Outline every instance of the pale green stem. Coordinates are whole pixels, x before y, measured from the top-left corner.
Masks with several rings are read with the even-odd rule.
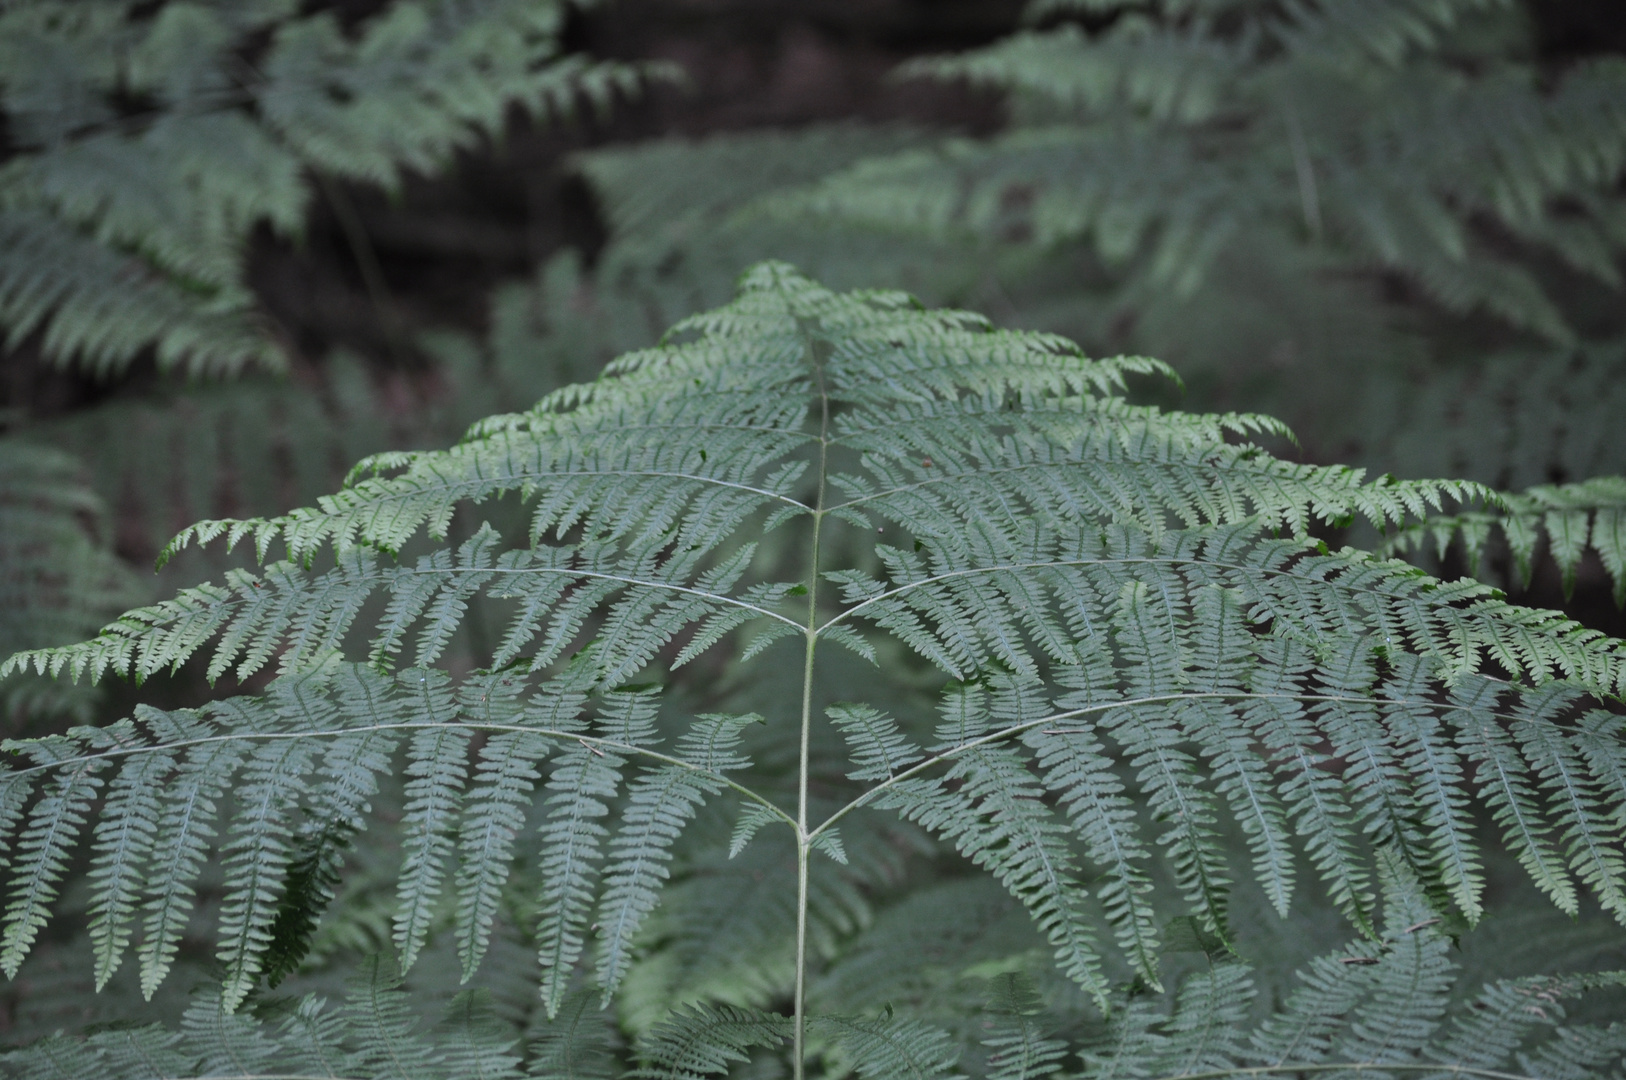
[[[809,853],[811,844],[808,809],[808,782],[810,766],[810,737],[812,722],[812,694],[816,647],[819,635],[818,610],[819,550],[825,499],[829,427],[829,397],[824,385],[822,366],[810,341],[809,351],[817,381],[821,408],[816,502],[814,510],[809,569],[806,585],[808,599],[803,687],[801,707],[798,782],[797,839],[798,847],[796,959],[793,1017],[793,1080],[803,1080],[805,1045],[805,991],[806,981]]]

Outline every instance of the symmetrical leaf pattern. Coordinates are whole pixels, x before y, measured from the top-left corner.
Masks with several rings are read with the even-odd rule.
[[[1436,952],[1389,980],[1377,895],[1397,881],[1473,923],[1486,901],[1481,809],[1548,897],[1573,914],[1588,896],[1626,923],[1626,731],[1610,704],[1626,691],[1624,646],[1472,582],[1441,583],[1408,566],[1311,540],[1314,521],[1399,523],[1477,491],[1463,484],[1365,480],[1358,471],[1282,462],[1245,439],[1277,427],[1259,416],[1190,416],[1129,403],[1124,376],[1162,370],[1148,359],[1088,360],[1057,336],[997,331],[974,314],[924,311],[900,293],[831,293],[780,263],[748,272],[734,304],[680,323],[660,347],[621,358],[597,381],[478,425],[453,449],[363,462],[349,487],[285,518],[200,523],[174,544],[250,541],[263,561],[279,543],[288,557],[128,614],[87,643],[14,656],[6,670],[140,677],[198,660],[213,678],[279,668],[267,691],[8,746],[20,759],[0,774],[10,899],[0,937],[0,963],[15,973],[46,922],[79,833],[90,832],[98,978],[134,943],[149,991],[171,962],[204,861],[218,852],[225,896],[216,923],[224,1018],[297,957],[387,773],[405,776],[394,941],[410,967],[445,912],[465,981],[487,960],[498,919],[522,918],[540,956],[543,1011],[558,1024],[577,1014],[587,967],[607,1001],[625,981],[687,833],[727,800],[735,852],[781,824],[794,836],[798,899],[792,1019],[717,1003],[674,1012],[640,1052],[660,1075],[707,1075],[788,1038],[797,1067],[813,1053],[862,1076],[937,1075],[955,1066],[947,1037],[911,1018],[806,1016],[805,973],[833,924],[808,918],[811,852],[843,862],[877,811],[892,811],[982,868],[1026,909],[1062,975],[1105,1008],[1121,961],[1155,988],[1170,916],[1224,943],[1233,884],[1245,875],[1284,913],[1304,889],[1321,889],[1366,939],[1319,976],[1381,968],[1372,1022],[1330,1046],[1358,1061],[1421,1052],[1445,990]],[[1172,1072],[1210,1072],[1255,1052],[1241,1035],[1245,974],[1225,965],[1184,984],[1168,1024],[1133,1004],[1114,1014],[1122,1054]],[[691,710],[683,680],[714,652],[750,658],[779,637],[801,649],[800,678],[764,685],[762,715]],[[819,681],[835,666],[829,643],[935,681],[937,717],[883,708]],[[530,522],[515,536],[487,523],[450,542],[459,509],[509,495],[525,502]],[[1052,1049],[1026,1027],[991,1044],[998,1059],[1048,1070]],[[811,748],[828,733],[846,739],[849,761],[826,770]],[[475,672],[446,659],[466,631],[488,651]],[[540,869],[529,901],[509,905],[519,864]],[[502,636],[471,633],[494,613]]]

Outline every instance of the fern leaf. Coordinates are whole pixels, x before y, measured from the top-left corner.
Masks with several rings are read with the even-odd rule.
[[[513,106],[540,120],[573,113],[584,98],[601,107],[664,69],[557,56],[562,17],[557,6],[501,2],[443,6],[406,0],[375,14],[351,38],[330,15],[264,5],[250,13],[193,7],[172,11],[98,12],[96,19],[51,19],[44,4],[0,25],[0,48],[10,57],[53,55],[60,63],[9,62],[7,110],[23,141],[5,180],[0,228],[0,317],[13,343],[42,329],[46,356],[105,375],[123,371],[142,351],[152,350],[161,369],[196,375],[236,374],[250,367],[279,370],[287,361],[264,327],[245,281],[244,251],[249,234],[262,223],[283,236],[297,232],[306,216],[309,171],[396,188],[404,170],[433,173],[473,139],[499,131]],[[267,43],[250,79],[229,75],[236,52],[255,39]],[[122,122],[118,101],[151,102],[137,130]],[[75,83],[75,107],[40,106],[61,97],[59,79]]]
[[[1065,1043],[1045,1036],[1036,1016],[1040,1002],[1032,987],[1017,975],[1005,975],[998,980],[990,994],[990,1011],[997,1016],[997,1027],[981,1040],[988,1054],[988,1075],[991,1080],[1032,1080],[1053,1074],[1061,1069],[1060,1059],[1067,1053]]]
[[[193,889],[209,852],[209,842],[216,834],[212,823],[221,801],[249,747],[244,742],[197,740],[182,759],[175,778],[167,785],[169,796],[167,812],[160,816],[160,825],[149,876],[139,950],[142,993],[149,999],[169,971],[193,907]]]
[[[673,1013],[637,1047],[641,1065],[631,1075],[669,1080],[695,1080],[726,1073],[733,1064],[748,1060],[748,1049],[760,1046],[774,1047],[781,1044],[789,1034],[790,1024],[785,1017],[725,1006],[695,1007]]]
[[[460,861],[457,876],[458,911],[456,933],[463,980],[471,978],[487,948],[503,884],[507,881],[511,867],[512,845],[522,828],[531,791],[539,775],[536,765],[553,751],[548,741],[533,732],[517,731],[496,735],[482,748],[473,783],[466,799],[459,840]]]
[[[819,906],[803,925],[812,956],[836,956],[914,853],[936,850],[910,826],[880,841],[860,810],[887,810],[947,842],[1016,899],[1070,983],[1108,1002],[1106,925],[1146,987],[1160,986],[1161,882],[1170,881],[1205,934],[1226,939],[1230,878],[1246,873],[1280,910],[1296,899],[1301,854],[1327,896],[1380,949],[1375,890],[1380,877],[1413,879],[1429,903],[1479,916],[1486,873],[1475,830],[1480,810],[1558,906],[1578,910],[1585,891],[1626,921],[1622,728],[1601,705],[1626,687],[1622,645],[1470,581],[1443,583],[1406,564],[1324,546],[1307,535],[1314,521],[1396,522],[1480,493],[1469,484],[1368,480],[1356,470],[1282,462],[1244,439],[1274,427],[1256,416],[1191,417],[1125,401],[1125,374],[1160,370],[1137,358],[1095,363],[1057,336],[994,330],[980,315],[926,311],[899,293],[832,293],[779,263],[750,270],[731,306],[681,323],[664,345],[622,358],[598,381],[476,428],[456,447],[397,460],[302,511],[198,532],[285,544],[290,558],[130,613],[94,641],[13,658],[51,672],[142,676],[209,656],[211,673],[284,667],[266,692],[15,745],[23,757],[0,775],[0,809],[27,823],[11,851],[3,960],[14,969],[33,945],[87,819],[101,970],[120,952],[135,867],[143,867],[142,986],[151,993],[171,962],[206,860],[219,862],[224,898],[216,935],[230,1010],[302,951],[346,847],[375,825],[380,776],[405,770],[396,938],[405,963],[422,959],[444,899],[463,976],[473,977],[498,923],[536,938],[546,1009],[564,1016],[595,922],[598,991],[637,990],[627,1015],[654,1024],[662,993],[763,1005],[786,991],[786,952],[766,944],[789,907],[769,904],[732,939],[762,942],[730,991],[715,967],[637,955],[646,941],[671,950],[719,910],[706,891],[748,867],[720,859],[729,829],[700,808],[728,789],[746,805],[738,841],[794,803],[798,874]],[[1175,1003],[1213,1042],[1127,1009],[1121,1052],[1181,1069],[1239,1057],[1241,974],[1217,972]],[[852,646],[924,685],[947,678],[933,737],[909,698],[881,697],[826,645]],[[466,503],[527,500],[530,527],[448,538]],[[505,621],[496,668],[471,672],[448,644],[490,613]],[[787,634],[808,646],[800,666],[759,648]],[[381,674],[409,644],[435,666]],[[788,837],[780,832],[736,854],[768,860]],[[694,908],[650,919],[668,888]],[[429,550],[409,566],[384,560],[409,542]],[[706,680],[738,629],[727,678]],[[535,888],[512,880],[518,863],[540,869]],[[1100,876],[1090,901],[1080,862]],[[700,712],[715,696],[739,713]],[[1247,851],[1233,861],[1230,823]],[[695,852],[716,845],[718,870]]]
[[[291,816],[295,806],[296,779],[308,768],[315,746],[299,739],[269,743],[253,752],[245,762],[243,779],[237,791],[244,808],[223,850],[228,877],[234,882],[222,903],[219,926],[221,960],[228,972],[222,998],[229,1009],[241,1002],[259,979],[263,952],[272,941],[272,929],[285,881],[294,856]]]
[[[617,1075],[613,1055],[617,1034],[609,1022],[609,1014],[598,1008],[598,995],[587,989],[577,989],[565,997],[552,1017],[536,1028],[536,1040],[529,1046],[532,1075],[558,1076],[563,1080],[608,1080]]]
[[[109,786],[105,815],[115,827],[98,830],[97,852],[90,875],[98,883],[90,906],[94,912],[89,933],[97,955],[96,986],[101,991],[118,967],[132,935],[129,924],[137,906],[145,872],[153,855],[162,809],[159,793],[162,781],[173,771],[174,759],[162,752],[134,755]]]
[[[31,748],[37,762],[65,760],[68,766],[59,772],[32,811],[27,825],[19,835],[12,867],[13,884],[0,937],[0,969],[13,978],[47,917],[47,906],[56,895],[57,885],[66,867],[68,848],[84,823],[86,810],[102,784],[99,774],[103,762],[71,756],[62,739],[35,743]]]
[[[1072,859],[1058,825],[1037,797],[1038,789],[1013,753],[995,749],[965,754],[945,779],[965,781],[958,789],[947,787],[942,781],[906,779],[894,784],[875,805],[899,810],[905,817],[954,842],[959,849],[979,865],[991,870],[1014,896],[1029,908],[1035,921],[1054,947],[1057,961],[1068,976],[1099,997],[1105,993],[1093,935],[1080,908],[1085,889],[1077,882]]]
[[[399,905],[394,922],[394,938],[403,970],[410,970],[428,934],[442,888],[447,861],[453,850],[452,830],[462,807],[469,743],[474,733],[449,722],[456,712],[449,686],[440,673],[410,672],[402,676],[412,693],[409,717],[424,730],[413,733],[407,752],[405,798],[402,826],[403,859],[398,886]]]
[[[425,1075],[444,1067],[444,1058],[438,1047],[421,1036],[421,1022],[411,1009],[405,995],[398,992],[400,980],[392,962],[385,958],[374,956],[361,964],[347,986],[348,992],[344,1010],[359,1036],[359,1046],[347,1064],[352,1068],[374,1072],[387,1070],[404,1076]]]
[[[547,783],[547,819],[542,827],[541,869],[545,883],[540,901],[541,920],[536,934],[543,973],[541,996],[551,1020],[565,1001],[574,969],[582,954],[604,843],[609,831],[600,823],[609,813],[608,805],[617,795],[625,759],[583,744],[564,752]]]
[[[1048,789],[1056,793],[1066,807],[1091,861],[1105,870],[1106,876],[1093,889],[1122,947],[1137,971],[1150,985],[1158,985],[1158,937],[1155,914],[1150,900],[1151,884],[1144,865],[1149,855],[1138,835],[1136,813],[1101,743],[1082,733],[1039,729],[1024,736],[1024,741],[1035,750]]]
[[[854,1072],[865,1080],[879,1080],[883,1077],[904,1076],[928,1078],[950,1073],[957,1060],[957,1055],[946,1033],[921,1022],[901,1019],[886,1015],[878,1017],[854,1017],[831,1015],[818,1017],[810,1026],[811,1035],[831,1043],[831,1055],[842,1070]]]
[[[691,764],[670,765],[646,771],[629,785],[627,806],[620,827],[608,846],[611,863],[598,915],[600,946],[597,972],[607,1000],[631,964],[632,938],[657,901],[657,889],[667,878],[672,845],[705,798],[722,790],[721,770],[737,768],[745,763],[734,754],[741,726],[755,717],[703,716],[692,733],[685,736],[684,757]]]
[[[871,708],[839,704],[829,710],[829,718],[848,740],[856,767],[848,776],[855,781],[889,779],[921,759],[923,752],[903,736],[892,719]]]

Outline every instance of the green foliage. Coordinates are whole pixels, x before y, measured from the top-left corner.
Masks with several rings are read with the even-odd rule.
[[[1576,484],[1534,487],[1523,493],[1502,496],[1499,508],[1436,516],[1397,531],[1388,542],[1393,549],[1432,545],[1435,556],[1442,557],[1458,540],[1475,577],[1483,577],[1483,557],[1493,534],[1500,537],[1512,559],[1516,576],[1527,588],[1533,571],[1535,550],[1540,539],[1545,535],[1549,555],[1558,566],[1566,596],[1572,592],[1584,553],[1594,552],[1613,583],[1616,606],[1626,603],[1626,477],[1602,477]]]
[[[1549,80],[1530,63],[1531,31],[1510,3],[1383,3],[1353,5],[1219,5],[1084,5],[1100,31],[1089,36],[1072,24],[1023,32],[988,49],[913,65],[909,75],[967,79],[1005,93],[1014,123],[998,137],[942,141],[910,130],[835,126],[662,140],[578,156],[611,228],[610,244],[567,303],[553,301],[554,321],[590,326],[599,356],[647,345],[668,323],[721,300],[735,267],[763,257],[790,258],[838,287],[884,279],[934,301],[975,306],[1022,325],[1059,329],[1104,351],[1144,351],[1178,359],[1193,403],[1270,402],[1293,420],[1313,454],[1410,476],[1459,476],[1507,490],[1626,472],[1625,443],[1615,436],[1623,375],[1618,334],[1622,75],[1613,60],[1590,61]],[[1035,20],[1064,16],[1067,4],[1033,8]]]
[[[122,546],[136,559],[149,563],[181,527],[200,519],[228,515],[270,515],[314,500],[341,484],[352,463],[372,453],[453,441],[474,419],[552,389],[543,371],[513,370],[443,347],[432,385],[415,384],[406,374],[375,371],[353,354],[338,351],[313,378],[294,380],[247,377],[222,383],[164,388],[146,395],[118,398],[25,428],[33,439],[70,450],[86,463],[87,478],[106,504],[118,507]],[[195,583],[196,575],[172,584]]]
[[[1612,287],[1620,286],[1618,259],[1626,218],[1612,188],[1626,158],[1625,68],[1613,58],[1578,64],[1547,92],[1538,91],[1533,70],[1473,37],[1492,12],[1511,7],[1493,0],[1367,4],[1224,4],[1226,18],[1196,14],[1180,3],[1155,5],[1151,16],[1127,10],[1095,37],[1070,24],[1023,32],[984,50],[917,63],[910,74],[966,79],[1012,93],[1020,124],[1000,137],[868,161],[803,196],[805,207],[874,222],[1021,236],[1043,246],[1084,239],[1105,263],[1127,267],[1126,292],[1192,294],[1231,237],[1263,230],[1289,229],[1338,247],[1349,266],[1381,266],[1404,274],[1450,311],[1482,309],[1552,340],[1569,341],[1574,332],[1528,268],[1492,249],[1472,222],[1479,218]],[[1140,6],[1095,4],[1100,11]]]
[[[878,272],[916,293],[939,298],[961,291],[979,275],[960,249],[945,257],[943,244],[829,222],[818,228],[739,213],[758,200],[829,176],[856,162],[923,144],[925,133],[903,127],[869,128],[854,124],[829,124],[788,131],[771,130],[719,133],[700,140],[668,139],[588,151],[573,159],[602,208],[611,237],[584,289],[589,311],[573,310],[577,321],[598,325],[607,349],[604,359],[652,344],[676,321],[730,300],[740,268],[771,257],[791,261],[837,289],[870,285]]]
[[[873,272],[933,299],[998,312],[1003,320],[1069,334],[1094,351],[1156,354],[1178,365],[1199,408],[1269,407],[1294,424],[1314,454],[1408,476],[1455,475],[1514,489],[1626,471],[1613,426],[1626,211],[1618,184],[1626,158],[1626,65],[1608,55],[1548,69],[1538,64],[1531,17],[1513,0],[1141,2],[1032,3],[1027,28],[987,47],[910,63],[901,76],[965,82],[1003,95],[1011,122],[995,136],[917,140],[737,201],[727,242],[699,232],[649,266],[672,289],[718,245],[755,246],[754,255],[803,259],[808,236],[894,237],[901,248],[937,246],[925,274],[900,250],[870,255]],[[616,205],[619,176],[606,181],[588,165],[588,174]],[[628,289],[626,275],[601,279],[603,294]],[[641,244],[621,234],[617,246],[635,259]],[[779,146],[764,139],[762,161],[779,161]],[[688,168],[704,166],[704,148],[692,147]],[[683,148],[650,146],[651,157]]]
[[[307,14],[289,0],[134,4],[124,0],[25,0],[0,11],[0,93],[16,152],[0,172],[0,316],[10,349],[38,331],[45,355],[104,374],[120,372],[143,350],[153,349],[160,369],[211,375],[282,366],[282,350],[245,281],[244,253],[251,231],[262,225],[284,238],[298,235],[306,215],[312,176],[397,187],[406,172],[431,173],[477,139],[497,133],[514,106],[537,118],[571,112],[582,99],[602,105],[641,78],[635,69],[559,55],[565,3],[530,0],[398,0],[348,34],[330,11]]]
[[[1187,978],[1162,1001],[1139,994],[1120,1001],[1111,1018],[1070,1043],[1049,1032],[1062,1019],[1048,1014],[1031,983],[1016,975],[993,980],[980,1047],[965,1056],[942,1030],[891,1015],[819,1017],[813,1027],[832,1075],[874,1077],[962,1075],[963,1056],[981,1057],[987,1077],[1020,1080],[1056,1075],[1076,1060],[1089,1076],[1286,1076],[1311,1074],[1447,1077],[1600,1076],[1626,1056],[1626,1025],[1567,1021],[1567,1007],[1626,983],[1626,973],[1502,980],[1458,1001],[1449,942],[1414,897],[1392,893],[1387,933],[1317,957],[1297,974],[1295,991],[1260,1015],[1248,965],[1226,958]],[[135,1080],[161,1068],[166,1076],[377,1076],[395,1080],[474,1075],[487,1078],[597,1077],[607,1062],[592,1025],[550,1023],[530,1046],[481,991],[459,993],[434,1029],[418,1021],[391,965],[376,961],[363,968],[338,1004],[319,994],[265,1005],[256,1017],[230,1011],[210,996],[200,994],[175,1032],[156,1026],[107,1030],[85,1037],[59,1035],[0,1057],[12,1075],[33,1080],[90,1076]],[[726,1074],[758,1048],[781,1048],[791,1035],[787,1017],[729,1005],[678,1010],[637,1044],[627,1076],[698,1079]],[[575,1019],[584,996],[577,994],[566,1011]]]
[[[14,977],[43,940],[82,833],[89,839],[85,905],[99,983],[132,951],[149,995],[172,969],[201,896],[222,984],[192,1020],[245,1069],[317,1046],[348,1070],[432,1074],[458,1046],[503,1076],[513,1044],[479,1024],[426,1041],[380,977],[352,991],[359,1028],[306,1002],[275,1035],[246,1016],[308,952],[356,846],[397,850],[392,941],[408,971],[495,980],[523,947],[541,1005],[511,1038],[542,1025],[555,1063],[575,1029],[592,1035],[591,1075],[611,1052],[581,1001],[621,1001],[640,1075],[712,1075],[777,1055],[864,1077],[947,1074],[965,1054],[965,1030],[935,1022],[920,988],[866,1001],[846,962],[873,972],[931,966],[865,929],[904,865],[924,860],[943,876],[937,909],[968,873],[998,885],[950,969],[994,980],[996,999],[980,1050],[992,1075],[1046,1075],[1063,1054],[1036,1005],[1105,1017],[1093,1035],[1074,1023],[1065,1040],[1096,1073],[1393,1066],[1438,1073],[1512,1063],[1535,1074],[1608,1067],[1622,1052],[1618,1026],[1526,1045],[1559,1010],[1486,1027],[1477,1011],[1442,1029],[1451,978],[1435,919],[1464,932],[1486,914],[1506,861],[1568,917],[1625,916],[1626,649],[1553,613],[1519,608],[1475,582],[1439,583],[1411,567],[1311,539],[1316,524],[1399,525],[1488,492],[1472,483],[1407,481],[1279,460],[1247,439],[1282,429],[1259,415],[1191,415],[1128,403],[1124,380],[1165,373],[1147,358],[1088,359],[1057,335],[1004,331],[965,311],[927,311],[900,292],[834,293],[773,262],[749,271],[733,304],[680,322],[660,346],[620,357],[600,379],[477,423],[454,448],[364,460],[343,489],[284,516],[199,522],[170,545],[250,544],[262,565],[129,612],[86,643],[17,654],[3,671],[139,679],[197,662],[211,679],[278,674],[265,690],[6,745],[16,758],[0,777],[8,881],[0,963]],[[1324,897],[1362,940],[1310,967],[1304,990],[1257,1026],[1233,911],[1244,890],[1281,916]],[[1609,979],[1554,979],[1487,990],[1497,1016]],[[20,1051],[25,1066],[49,1069],[52,1053],[114,1054],[123,1034]],[[1211,970],[1181,979],[1164,954],[1189,939],[1213,957]],[[725,850],[766,890],[741,907]],[[734,968],[706,970],[694,946],[710,935]],[[1171,1014],[1123,990],[1173,993]]]
[[[105,505],[87,485],[80,464],[67,454],[11,438],[0,440],[0,631],[0,651],[9,654],[25,649],[65,644],[90,633],[108,617],[141,597],[133,578],[112,553]],[[65,715],[83,723],[90,719],[95,696],[86,689],[22,676],[0,681],[0,715],[13,725],[28,715]]]
[[[1626,406],[1626,341],[1609,340],[1570,350],[1517,350],[1399,378],[1374,387],[1354,416],[1374,459],[1394,463],[1400,475],[1449,475],[1472,479],[1511,493],[1560,480],[1578,481],[1626,473],[1626,444],[1618,436],[1618,417]]]

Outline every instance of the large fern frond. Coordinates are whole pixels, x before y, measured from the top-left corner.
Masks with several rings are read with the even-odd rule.
[[[1622,646],[1550,613],[1517,608],[1475,582],[1439,583],[1411,567],[1308,539],[1313,521],[1399,523],[1484,490],[1467,484],[1365,480],[1357,470],[1288,464],[1245,439],[1280,427],[1259,416],[1189,416],[1125,402],[1125,375],[1162,370],[1147,359],[1088,360],[1055,335],[1003,332],[967,312],[926,312],[900,293],[832,293],[778,263],[749,272],[733,305],[681,322],[662,346],[620,358],[598,382],[557,392],[526,413],[489,418],[448,451],[381,458],[338,493],[282,518],[201,523],[175,543],[252,541],[262,559],[280,544],[290,557],[130,613],[88,643],[16,655],[5,670],[140,677],[202,659],[211,676],[280,669],[269,692],[23,743],[3,779],[16,849],[2,960],[14,971],[45,921],[76,836],[87,823],[102,885],[91,909],[110,965],[136,908],[123,863],[146,858],[139,903],[166,927],[148,951],[161,970],[204,851],[221,851],[225,898],[216,929],[230,1007],[243,1001],[328,896],[309,867],[312,835],[343,843],[370,825],[369,795],[385,770],[409,776],[397,940],[412,957],[447,892],[464,977],[483,959],[512,862],[535,853],[550,870],[535,917],[551,1011],[563,1007],[596,917],[595,967],[606,993],[625,976],[684,833],[706,802],[738,801],[755,828],[788,826],[802,885],[815,848],[840,858],[837,828],[861,809],[892,809],[958,849],[1026,906],[1066,974],[1106,1001],[1096,903],[1136,969],[1156,982],[1160,924],[1176,914],[1225,936],[1231,883],[1244,874],[1284,913],[1300,891],[1298,855],[1349,921],[1375,935],[1377,868],[1388,859],[1471,922],[1485,905],[1481,809],[1555,904],[1573,913],[1585,893],[1626,922],[1622,729],[1607,705],[1626,691]],[[810,751],[802,748],[794,787],[740,740],[748,714],[686,710],[667,692],[706,654],[729,648],[746,663],[779,636],[803,647],[799,676],[762,688],[765,720],[805,748],[824,723],[811,707],[833,643],[937,670],[939,718],[886,711],[856,688],[819,692],[853,759],[809,788]],[[433,669],[477,600],[512,615],[484,670],[451,676]],[[508,536],[490,525],[448,541],[459,508],[510,496],[529,506],[529,525]],[[1247,850],[1240,865],[1226,839],[1234,825]]]

